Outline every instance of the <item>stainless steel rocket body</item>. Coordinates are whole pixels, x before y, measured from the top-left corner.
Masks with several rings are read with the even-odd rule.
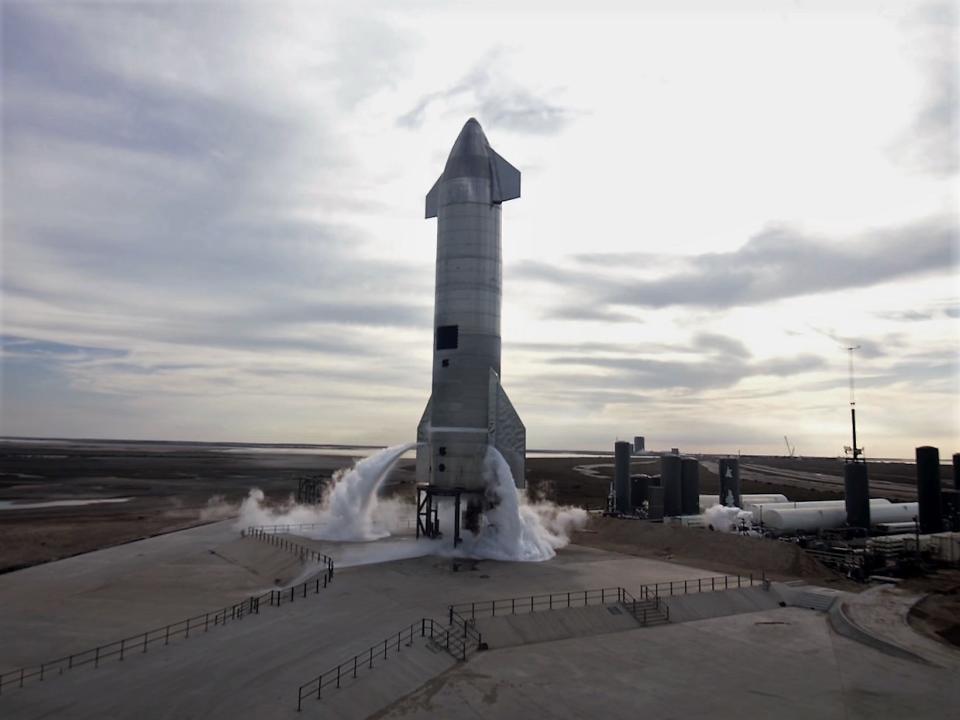
[[[501,253],[501,202],[519,196],[519,172],[496,154],[490,147],[477,121],[468,121],[456,141],[440,178],[427,196],[426,217],[437,216],[437,244],[432,385],[432,395],[418,428],[417,481],[441,487],[478,491],[484,490],[483,462],[489,445],[496,447],[506,459],[519,486],[523,484],[526,431],[500,385],[502,268]]]

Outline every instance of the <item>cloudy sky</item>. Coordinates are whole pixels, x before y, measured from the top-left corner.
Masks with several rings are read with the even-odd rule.
[[[523,197],[504,206],[504,383],[527,427],[530,447],[609,448],[614,439],[646,434],[649,446],[706,451],[781,452],[785,434],[802,454],[838,455],[848,440],[847,346],[854,344],[861,440],[872,457],[908,457],[919,443],[960,451],[960,266],[958,242],[957,5],[901,2],[677,2],[503,3],[55,3],[2,1],[2,433],[12,435],[294,442],[394,443],[411,439],[430,390],[435,221],[423,220],[423,200],[464,120],[476,115],[497,151],[523,172]]]

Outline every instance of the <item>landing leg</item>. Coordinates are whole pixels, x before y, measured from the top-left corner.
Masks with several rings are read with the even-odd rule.
[[[454,528],[454,548],[461,542],[460,531],[460,516],[461,498],[459,492],[455,496]]]

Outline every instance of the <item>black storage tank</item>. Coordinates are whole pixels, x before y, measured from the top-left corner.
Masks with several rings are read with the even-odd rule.
[[[631,505],[635,510],[641,507],[644,501],[648,500],[648,490],[651,480],[650,476],[643,474],[631,476]]]
[[[719,502],[721,505],[728,506],[742,507],[741,502],[741,490],[738,458],[721,458],[719,461],[719,473],[720,477],[719,494]]]
[[[632,509],[630,502],[630,473],[631,447],[630,443],[618,440],[615,444],[615,469],[614,478],[615,510],[620,513],[630,513]]]
[[[695,515],[699,514],[699,471],[700,466],[699,462],[696,458],[686,457],[681,459],[681,514],[686,515]]]
[[[663,515],[667,517],[677,516],[683,513],[681,503],[682,491],[681,487],[682,459],[677,455],[670,454],[661,457],[661,485],[663,489]]]
[[[954,532],[960,531],[960,490],[950,488],[941,490],[941,503],[943,518],[947,530]]]
[[[845,506],[846,510],[847,524],[849,527],[870,529],[870,521],[869,488],[867,466],[865,462],[849,462],[844,467]]]
[[[648,489],[648,499],[649,503],[648,514],[648,519],[653,520],[661,520],[664,516],[664,488],[660,486],[650,486]]]
[[[919,509],[919,524],[921,533],[937,533],[943,531],[940,485],[940,475],[939,452],[937,448],[929,446],[916,447],[917,490]]]

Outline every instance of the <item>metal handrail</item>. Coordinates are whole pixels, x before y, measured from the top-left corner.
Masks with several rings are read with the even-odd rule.
[[[324,562],[332,568],[333,560],[325,554],[307,546],[280,536],[275,532],[270,532],[261,527],[250,527],[241,532],[241,537],[251,537],[290,551],[298,555],[301,560],[305,562],[308,558],[320,562]]]
[[[302,582],[288,588],[270,590],[258,595],[251,596],[237,603],[111,642],[36,665],[26,666],[0,674],[0,695],[5,687],[12,684],[22,688],[26,681],[37,678],[41,681],[52,673],[61,674],[65,671],[91,663],[97,668],[101,660],[118,655],[120,660],[133,651],[145,653],[151,644],[162,641],[167,646],[171,638],[181,635],[185,638],[201,630],[206,633],[210,628],[225,625],[228,620],[238,620],[248,615],[259,614],[261,601],[269,598],[269,606],[279,606],[285,602],[293,602],[297,595],[306,598],[310,588],[316,595],[332,581],[334,570],[333,560],[320,553],[323,570]]]
[[[373,669],[375,659],[388,659],[389,652],[394,649],[399,655],[401,645],[405,639],[407,647],[412,646],[417,627],[420,627],[420,637],[427,637],[428,633],[431,640],[438,640],[454,658],[466,659],[466,644],[458,639],[448,628],[442,628],[433,618],[423,618],[415,622],[352,657],[301,685],[298,689],[297,712],[302,711],[302,700],[314,696],[321,700],[323,688],[333,685],[339,690],[342,680],[349,678],[356,679],[361,669]]]
[[[455,627],[459,623],[463,630],[463,641],[466,650],[466,642],[468,638],[473,639],[476,645],[477,650],[482,650],[487,648],[483,641],[481,633],[471,626],[472,621],[466,619],[451,606],[449,609],[449,623],[451,627]]]
[[[586,606],[597,600],[596,604],[619,603],[628,608],[636,619],[644,625],[648,624],[647,610],[655,610],[669,622],[670,609],[659,590],[660,586],[672,594],[698,592],[717,590],[721,580],[723,588],[742,587],[747,581],[753,586],[753,574],[749,576],[717,576],[688,581],[678,581],[641,586],[640,597],[635,597],[622,587],[563,592],[485,601],[454,604],[448,606],[448,618],[450,627],[437,629],[440,625],[430,617],[420,619],[421,637],[425,637],[429,629],[431,639],[438,639],[455,658],[466,660],[469,639],[474,641],[478,650],[486,649],[481,633],[475,629],[474,624],[478,611],[482,614],[488,608],[490,616],[496,616],[498,606],[503,606],[502,615],[509,603],[510,614],[516,614],[517,610],[533,612],[545,604],[550,610],[565,607]],[[334,684],[340,689],[342,678],[352,675],[353,679],[365,663],[367,669],[372,669],[374,660],[382,654],[384,661],[392,648],[399,654],[401,642],[406,638],[408,647],[413,643],[417,622],[400,631],[298,687],[297,711],[301,711],[303,700],[315,695],[317,699],[321,699],[323,688]],[[450,631],[457,627],[456,635]]]
[[[315,523],[283,524],[253,526],[249,526],[245,532],[250,533],[258,531],[262,533],[271,534],[290,534],[295,530],[314,529],[320,527],[325,527],[326,523],[313,522]]]
[[[478,615],[516,614],[520,612],[533,612],[539,609],[554,609],[585,606],[613,602],[624,602],[625,595],[634,598],[622,586],[596,589],[558,592],[554,593],[453,604],[448,607],[452,623],[453,616],[468,616],[472,622]],[[687,594],[695,592],[706,592],[755,585],[754,575],[727,575],[642,585],[637,597],[643,600],[654,601],[659,609],[661,596]]]
[[[670,611],[669,606],[664,601],[662,604],[659,596],[655,596],[651,599],[638,599],[625,590],[623,590],[621,603],[631,612],[632,616],[644,626],[648,625],[648,611],[652,604],[654,610],[658,612],[668,623],[670,619]],[[639,602],[641,604],[640,608],[636,607]]]
[[[466,631],[479,615],[488,614],[495,617],[498,611],[502,615],[506,613],[511,615],[534,612],[543,609],[549,610],[594,605],[604,605],[615,602],[628,606],[632,613],[643,625],[647,624],[647,612],[655,610],[669,621],[669,610],[656,595],[646,599],[636,599],[622,587],[577,591],[573,591],[478,602],[464,603],[449,606],[448,611],[451,624],[457,619],[463,624]],[[483,646],[482,635],[474,630],[472,636],[477,640],[478,648]],[[639,610],[636,603],[643,603]],[[463,616],[469,613],[469,619]]]
[[[688,594],[695,592],[708,592],[742,587],[746,586],[751,587],[756,583],[753,572],[747,576],[735,575],[726,575],[642,585],[639,594],[645,598],[666,595],[670,596]]]
[[[611,587],[578,591],[562,592],[456,604],[449,606],[449,610],[460,615],[465,615],[469,612],[470,620],[475,620],[478,613],[496,616],[498,611],[502,614],[517,614],[517,610],[533,612],[545,605],[547,609],[554,609],[593,604],[606,604],[608,598],[619,602],[621,587]]]

